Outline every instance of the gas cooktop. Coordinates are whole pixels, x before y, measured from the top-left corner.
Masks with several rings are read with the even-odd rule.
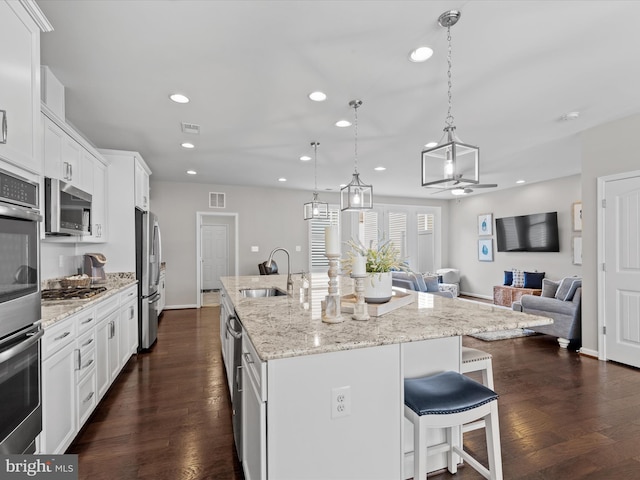
[[[71,288],[66,288],[48,289],[42,290],[41,294],[42,300],[48,301],[57,300],[63,300],[86,299],[94,296],[107,290],[106,287],[73,287]]]

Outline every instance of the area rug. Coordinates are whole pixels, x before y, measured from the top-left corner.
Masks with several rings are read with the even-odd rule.
[[[485,341],[493,341],[516,338],[537,335],[537,332],[531,330],[525,329],[515,329],[511,330],[506,330],[490,332],[485,332],[474,334],[469,335],[469,336]]]

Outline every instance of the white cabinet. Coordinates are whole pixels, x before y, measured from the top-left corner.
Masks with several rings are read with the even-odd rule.
[[[88,193],[93,194],[93,156],[69,133],[70,127],[57,118],[54,122],[53,115],[49,112],[48,114],[42,113],[42,127],[44,131],[43,146],[44,171],[45,176],[58,179],[70,184]],[[48,111],[44,105],[42,111]]]
[[[108,299],[98,306],[97,311],[96,344],[96,376],[98,399],[102,398],[119,372],[118,335],[120,331],[119,324],[120,313],[118,308],[119,304],[117,295]]]
[[[120,320],[119,344],[120,360],[121,367],[125,365],[132,354],[137,353],[138,341],[138,314],[137,291],[137,285],[133,285],[121,293]]]
[[[77,433],[75,374],[76,357],[75,348],[76,324],[72,316],[50,328],[46,329],[42,342],[42,387],[43,427],[40,439],[40,453],[59,454],[64,452]]]
[[[113,271],[136,271],[136,261],[135,218],[137,208],[136,175],[136,169],[149,173],[150,171],[141,156],[137,152],[113,150],[99,150],[100,154],[110,166],[107,171],[108,199],[109,197],[107,216],[108,216],[109,240],[101,250],[109,260],[109,268]]]
[[[48,31],[51,27],[34,2],[29,5],[30,14],[19,1],[0,1],[0,43],[3,47],[0,52],[0,158],[34,173],[41,173],[40,86],[40,27]],[[32,14],[37,17],[38,23],[33,19]]]
[[[265,372],[266,364],[260,360],[246,334],[243,329],[242,336],[242,425],[242,462],[245,478],[249,480],[267,479],[267,435],[266,424],[267,420],[266,401],[266,377]],[[280,478],[276,476],[272,478]]]
[[[92,201],[92,222],[91,235],[82,237],[81,241],[84,243],[103,243],[108,241],[107,214],[107,167],[100,161],[92,157],[93,190]]]
[[[147,211],[149,210],[149,173],[148,168],[145,168],[144,162],[138,161],[142,159],[137,155],[135,163],[135,205],[142,210]]]

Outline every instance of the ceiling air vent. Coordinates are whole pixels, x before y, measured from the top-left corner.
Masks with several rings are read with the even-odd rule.
[[[226,202],[225,193],[215,192],[209,192],[209,208],[225,208]]]
[[[182,130],[183,133],[199,135],[200,131],[200,125],[198,125],[193,123],[181,122],[181,126]]]

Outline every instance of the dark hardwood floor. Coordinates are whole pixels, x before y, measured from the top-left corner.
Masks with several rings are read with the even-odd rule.
[[[218,307],[195,310],[171,310],[164,313],[160,324],[158,342],[151,353],[139,355],[131,359],[69,451],[79,454],[79,479],[147,479],[189,480],[204,479],[238,480],[244,479],[234,451],[230,408],[221,357],[218,332]],[[609,480],[640,479],[640,374],[638,370],[613,363],[606,363],[559,348],[554,338],[540,335],[488,343],[465,336],[463,343],[493,353],[495,388],[500,395],[499,404],[504,476],[505,480]],[[465,434],[465,445],[482,460],[486,460],[483,430]],[[483,478],[471,468],[462,466],[455,475],[444,472],[428,478],[472,480]]]

